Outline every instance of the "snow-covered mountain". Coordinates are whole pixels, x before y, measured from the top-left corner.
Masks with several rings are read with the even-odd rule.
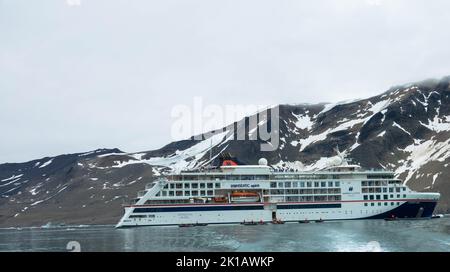
[[[356,162],[367,168],[382,168],[391,169],[411,187],[420,191],[441,191],[442,199],[437,207],[440,212],[450,212],[450,76],[439,80],[431,80],[394,87],[380,95],[355,101],[332,104],[312,104],[279,105],[279,130],[280,144],[278,150],[267,152],[260,151],[261,140],[249,140],[258,130],[247,121],[232,124],[212,136],[199,140],[190,139],[171,143],[159,150],[134,153],[126,153],[116,149],[104,149],[91,152],[46,158],[25,163],[0,165],[0,226],[35,225],[43,224],[49,221],[86,224],[101,223],[115,223],[122,213],[121,204],[127,202],[150,181],[164,172],[196,168],[209,163],[211,154],[213,159],[223,152],[231,153],[245,163],[255,163],[263,156],[275,167],[288,169],[313,170],[335,163],[336,159],[333,148],[337,146]],[[242,125],[245,129],[246,140],[236,140],[235,134]],[[261,126],[270,121],[270,116],[257,121],[257,126]]]

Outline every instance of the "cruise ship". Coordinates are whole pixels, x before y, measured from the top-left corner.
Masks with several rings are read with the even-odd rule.
[[[439,193],[417,192],[410,189],[394,176],[394,172],[383,170],[366,170],[342,157],[339,164],[316,171],[278,170],[268,165],[266,159],[260,159],[258,165],[241,165],[232,159],[222,159],[219,166],[167,175],[147,185],[145,190],[141,191],[131,205],[127,205],[123,216],[116,227],[152,226],[190,226],[214,224],[257,224],[293,222],[302,222],[334,220],[367,219],[406,218],[430,218],[440,197]]]

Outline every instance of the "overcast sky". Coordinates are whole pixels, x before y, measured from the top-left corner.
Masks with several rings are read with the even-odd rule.
[[[129,152],[156,149],[171,141],[172,110],[175,105],[193,106],[193,96],[201,97],[205,104],[223,105],[333,102],[376,95],[393,85],[435,77],[450,75],[450,0],[312,0],[308,1],[294,0],[176,0],[153,1],[147,0],[0,0],[0,162],[21,162],[46,156],[87,151],[104,147],[116,147]]]

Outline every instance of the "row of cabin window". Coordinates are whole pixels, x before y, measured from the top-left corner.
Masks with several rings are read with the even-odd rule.
[[[371,179],[390,179],[394,178],[394,175],[390,174],[386,174],[378,175],[380,174],[374,175],[375,174],[370,174],[366,176],[368,177],[366,178]]]
[[[168,189],[184,189],[182,188],[188,189],[193,188],[191,189],[196,189],[198,188],[203,189],[205,188],[212,189],[215,187],[216,189],[220,189],[222,184],[218,183],[175,183],[171,183],[169,184],[168,184],[163,188]]]
[[[178,181],[190,181],[205,180],[209,181],[220,180],[268,180],[270,179],[268,175],[228,175],[208,176],[198,175],[194,175],[192,176],[181,176],[173,177],[173,180]]]
[[[275,180],[284,179],[297,180],[301,179],[308,180],[312,180],[335,179],[339,179],[341,175],[282,175],[278,174],[278,175],[230,175],[205,176],[203,175],[192,175],[174,176],[171,178],[175,181],[191,181],[204,180],[208,181],[223,180]]]
[[[278,174],[273,176],[274,179],[285,179],[308,180],[315,180],[334,179],[340,179],[340,175],[284,175]]]
[[[153,199],[152,200],[148,200],[144,203],[147,205],[153,204],[184,204],[191,203],[189,199],[171,199],[157,200]]]
[[[381,200],[382,195],[364,195],[363,198],[365,200]],[[386,195],[388,194],[384,195],[383,196],[382,200],[392,199],[394,198],[394,194]],[[399,194],[397,194],[396,197],[399,198],[402,196]],[[406,198],[406,194],[403,194],[402,197],[405,198]]]
[[[387,180],[379,181],[381,180],[373,181],[367,180],[369,181],[361,181],[361,185],[364,186],[387,186],[389,184],[398,184],[402,182],[399,180]]]
[[[309,202],[328,201],[340,201],[341,199],[341,195],[331,195],[319,196],[315,195],[317,196],[286,196],[285,199],[286,202],[298,202],[296,201],[303,202]]]
[[[337,187],[341,186],[339,181],[331,182],[333,181],[325,182],[305,182],[301,181],[303,182],[271,182],[270,184],[270,188],[287,188],[308,187],[306,188],[314,187],[318,188],[319,187]]]
[[[393,206],[395,205],[395,202],[390,202],[390,205]],[[373,203],[370,203],[370,206],[375,206],[375,203],[371,202]],[[378,206],[382,206],[382,203],[380,202],[377,203]],[[388,202],[384,202],[384,206],[388,206]],[[364,206],[369,206],[369,203],[364,203]],[[401,204],[398,201],[396,204],[397,206]]]
[[[214,196],[214,191],[212,190],[203,190],[197,191],[199,190],[187,191],[167,191],[163,190],[163,191],[157,193],[156,195],[157,197],[162,196],[162,197],[169,196]]]
[[[394,191],[398,193],[402,191],[406,191],[406,187],[401,187],[403,188],[398,187],[394,188],[395,187],[385,187],[383,188],[362,188],[362,193],[382,193],[380,192],[387,193],[389,190],[389,193],[393,193]]]
[[[173,176],[173,181],[186,181],[209,180],[259,180],[282,179],[303,179],[307,180],[328,179],[339,179],[341,175],[278,175],[271,176],[267,175],[218,175],[214,176],[197,175],[193,175]],[[391,179],[395,177],[391,175],[380,175],[382,176],[374,175],[368,175],[367,178],[370,179]],[[389,181],[389,183],[397,183],[400,181]]]
[[[293,194],[337,194],[341,193],[341,189],[339,188],[333,188],[329,189],[272,189],[270,190],[270,194],[276,195]]]
[[[130,218],[155,218],[155,215],[139,215],[133,214],[128,217]]]

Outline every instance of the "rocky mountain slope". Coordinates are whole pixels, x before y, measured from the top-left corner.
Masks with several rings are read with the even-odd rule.
[[[258,131],[257,127],[249,125],[248,118],[225,128],[209,138],[198,140],[191,139],[171,143],[159,150],[136,153],[126,153],[116,149],[102,149],[91,152],[40,159],[24,163],[0,164],[0,226],[20,226],[41,225],[47,222],[63,222],[69,224],[107,224],[117,222],[122,213],[121,205],[131,200],[145,185],[164,172],[196,168],[209,163],[210,154],[215,158],[221,153],[227,152],[236,156],[244,163],[256,163],[261,156],[267,158],[270,164],[278,168],[308,170],[318,169],[334,163],[336,159],[333,149],[336,145],[356,162],[367,168],[383,168],[392,170],[412,188],[419,191],[438,191],[443,195],[438,207],[438,212],[450,212],[450,76],[439,80],[430,80],[391,88],[383,94],[366,99],[335,104],[311,104],[278,105],[280,146],[276,151],[262,152],[260,148],[261,140],[250,140]],[[238,128],[245,128],[246,140],[236,140],[235,134]],[[257,119],[259,127],[270,121],[270,116]]]

